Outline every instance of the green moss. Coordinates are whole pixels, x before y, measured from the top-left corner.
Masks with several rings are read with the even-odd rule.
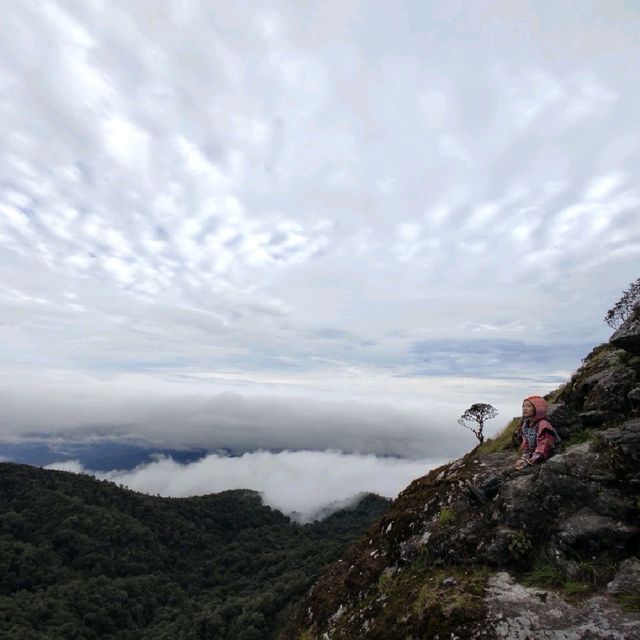
[[[585,593],[591,590],[590,585],[582,582],[572,581],[565,581],[562,586],[563,589],[567,595],[576,595]]]
[[[518,531],[511,535],[508,546],[509,551],[514,559],[519,560],[523,558],[529,554],[533,546],[530,537],[523,531]]]
[[[378,591],[383,592],[390,588],[393,581],[393,576],[389,573],[382,572],[378,579]]]
[[[428,578],[418,592],[416,597],[411,606],[412,613],[419,620],[430,620],[430,632],[438,624],[442,625],[442,630],[446,632],[443,637],[448,637],[446,630],[456,629],[456,624],[464,624],[471,621],[480,619],[485,606],[484,597],[488,572],[484,566],[478,566],[464,572],[458,568],[452,569],[432,571]],[[448,578],[452,578],[455,584],[445,587],[442,583]]]
[[[434,605],[438,599],[438,593],[434,586],[426,585],[419,589],[418,595],[412,605],[412,610],[414,614],[420,616],[424,610]]]
[[[600,434],[602,433],[594,432],[592,439],[593,444],[591,448],[594,452],[602,454],[606,454],[611,455],[612,451],[609,441]]]
[[[604,358],[610,353],[617,348],[609,343],[601,343],[601,344],[593,348],[591,352],[586,356],[582,359],[583,367],[588,364],[588,365],[592,365],[598,362]]]
[[[594,440],[594,431],[590,429],[582,429],[575,431],[566,439],[562,442],[562,446],[566,449],[567,447],[575,445],[580,444]]]
[[[609,582],[614,577],[616,567],[615,563],[609,562],[602,560],[591,561],[583,560],[578,560],[574,565],[572,573],[575,579],[591,588],[595,588],[597,585]]]
[[[625,366],[632,367],[632,368],[638,366],[640,363],[640,355],[634,354],[630,352],[625,351],[621,351],[617,354],[620,363]]]
[[[548,558],[541,556],[536,562],[531,572],[526,575],[523,582],[526,586],[535,586],[562,590],[566,596],[572,596],[580,595],[596,590],[598,586],[609,581],[612,577],[616,566],[605,562],[593,562],[582,560],[573,562],[570,579],[565,575],[561,568]]]
[[[450,508],[445,507],[440,511],[438,519],[441,525],[446,525],[455,521],[455,515],[454,511]]]
[[[615,596],[616,599],[620,604],[623,610],[631,612],[640,612],[640,591],[634,591],[627,593],[619,594]]]
[[[357,608],[351,610],[349,615],[342,616],[333,631],[332,637],[341,640],[363,637],[363,621],[368,619],[371,623],[367,636],[375,639],[439,637],[448,639],[453,632],[460,637],[471,637],[470,629],[474,631],[482,618],[485,607],[484,597],[488,572],[484,566],[468,566],[466,571],[458,567],[436,568],[416,559],[390,580],[383,580],[384,598],[380,599],[381,592],[377,590],[361,601]]]
[[[534,586],[555,588],[562,587],[565,582],[565,577],[558,567],[551,563],[544,560],[538,560],[534,566],[533,570],[526,575],[523,581],[525,585],[530,587]]]

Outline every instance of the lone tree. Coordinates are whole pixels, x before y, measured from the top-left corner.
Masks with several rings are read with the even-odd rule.
[[[624,290],[623,294],[619,301],[607,312],[604,319],[607,324],[614,329],[618,329],[628,318],[635,307],[640,301],[640,278],[630,285],[628,289]]]
[[[459,424],[468,429],[474,433],[480,444],[484,443],[484,436],[483,431],[486,420],[492,419],[498,415],[498,411],[490,404],[482,403],[475,403],[468,408],[458,420]],[[467,424],[467,421],[475,423],[475,425]]]

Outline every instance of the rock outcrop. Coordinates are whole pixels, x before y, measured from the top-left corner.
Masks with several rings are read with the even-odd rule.
[[[640,381],[640,357],[605,343],[592,351],[568,383],[548,396],[550,419],[564,438],[561,450],[547,462],[518,472],[512,468],[517,455],[508,436],[488,442],[458,460],[417,479],[398,496],[390,511],[313,586],[288,628],[281,635],[282,640],[351,640],[363,638],[386,640],[476,638],[609,639],[640,640],[640,592],[636,557],[640,546],[640,419],[632,396]],[[468,486],[500,485],[494,498],[478,504]]]
[[[553,591],[536,588],[527,588],[517,583],[508,573],[500,572],[490,578],[487,587],[487,620],[494,637],[503,640],[629,640],[640,635],[640,621],[626,615],[607,596],[595,596],[579,602],[569,602]]]

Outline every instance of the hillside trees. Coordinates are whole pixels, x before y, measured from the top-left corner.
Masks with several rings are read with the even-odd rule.
[[[74,637],[89,640],[159,640],[215,638],[219,640],[268,640],[286,616],[286,608],[305,592],[324,565],[336,559],[341,552],[387,509],[390,501],[373,495],[363,498],[354,509],[338,512],[320,522],[299,526],[281,513],[263,505],[258,493],[240,490],[182,499],[161,498],[140,494],[85,476],[0,462],[0,638],[8,640],[45,640]]]

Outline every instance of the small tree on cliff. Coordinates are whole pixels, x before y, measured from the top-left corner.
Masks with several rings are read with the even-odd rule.
[[[484,403],[475,403],[468,408],[459,419],[457,423],[470,430],[474,433],[480,444],[484,443],[484,436],[483,432],[485,421],[497,417],[498,411],[492,405]],[[474,424],[468,424],[467,422],[476,423]]]
[[[640,278],[630,285],[628,289],[624,290],[623,294],[619,301],[607,312],[604,319],[607,324],[614,329],[618,329],[628,318],[635,307],[640,301]]]

